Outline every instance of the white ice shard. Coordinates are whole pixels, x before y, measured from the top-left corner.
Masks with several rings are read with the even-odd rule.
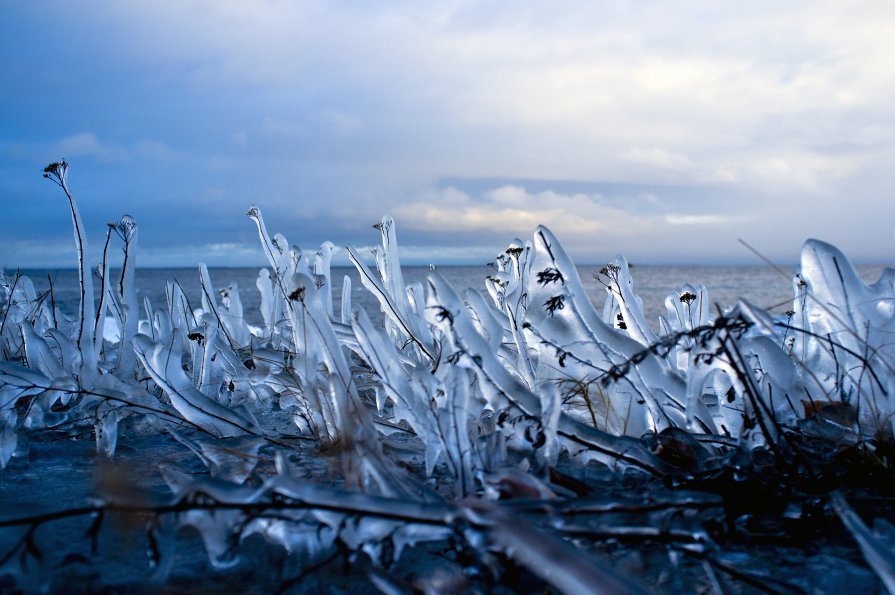
[[[250,333],[244,313],[243,305],[240,297],[238,283],[232,282],[225,288],[218,291],[221,297],[222,310],[220,314],[222,323],[226,327],[228,336],[232,339],[234,347],[242,347],[249,344],[251,333]]]
[[[807,240],[803,246],[800,269],[795,282],[797,294],[791,319],[792,353],[824,386],[826,394],[819,398],[850,403],[858,412],[862,431],[870,434],[890,430],[895,414],[895,385],[891,380],[895,375],[895,343],[891,340],[895,331],[895,292],[893,286],[895,271],[886,268],[877,283],[867,286],[857,274],[849,260],[835,246],[816,240]]]

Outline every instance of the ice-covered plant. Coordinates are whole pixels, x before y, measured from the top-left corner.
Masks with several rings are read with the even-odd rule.
[[[604,538],[660,541],[736,576],[710,555],[716,533],[692,526],[697,511],[721,507],[714,496],[670,493],[646,503],[595,499],[589,481],[596,460],[608,478],[660,478],[665,486],[716,486],[762,479],[756,469],[769,474],[765,488],[804,478],[817,493],[827,488],[825,452],[857,452],[885,467],[893,430],[895,271],[887,269],[877,284],[865,285],[839,250],[812,239],[804,245],[792,309],[781,318],[745,302],[710,316],[707,288],[685,283],[670,293],[657,328],[650,327],[624,257],[615,257],[596,276],[607,292],[602,312],[591,303],[573,263],[549,229],[538,226],[531,241],[515,240],[499,255],[483,289],[459,291],[435,270],[423,283],[406,283],[399,258],[395,222],[387,215],[375,226],[382,238],[372,267],[351,247],[347,253],[383,314],[381,325],[352,303],[350,280],[343,280],[340,312],[333,309],[332,243],[309,258],[282,235],[269,236],[259,208],[250,208],[269,267],[258,274],[262,328],[249,327],[235,283],[217,291],[205,265],[199,267],[201,293],[194,309],[179,282],[168,281],[164,303],[137,305],[135,278],[137,223],[127,215],[108,227],[103,262],[99,268],[100,304],[95,307],[84,229],[61,162],[49,165],[44,174],[62,188],[69,202],[79,258],[80,301],[74,320],[57,309],[52,293],[39,295],[25,276],[1,276],[0,466],[5,466],[30,433],[89,427],[100,452],[111,457],[128,434],[119,430],[120,421],[144,415],[142,430],[166,435],[202,459],[209,477],[164,465],[161,472],[174,497],[149,503],[110,493],[81,509],[0,520],[0,565],[20,574],[39,549],[35,528],[70,516],[95,515],[90,531],[96,541],[105,513],[140,514],[152,518],[146,536],[160,582],[171,568],[178,525],[197,528],[214,569],[236,565],[240,544],[255,534],[300,559],[368,556],[375,584],[390,589],[388,572],[399,557],[418,543],[445,542],[477,559],[476,570],[496,575],[509,558],[555,587],[571,592],[608,584],[630,591],[639,588],[596,563],[588,550],[572,547],[566,537],[593,544]],[[833,505],[870,555],[880,550],[840,499]],[[112,280],[109,250],[114,234],[123,242],[122,275]],[[738,529],[720,514],[704,527]],[[294,460],[314,461],[326,474],[296,466]],[[336,485],[325,486],[302,476],[307,472]],[[646,516],[647,525],[631,524],[634,513]],[[25,528],[6,543],[4,535]]]
[[[79,265],[79,272],[80,296],[77,317],[78,331],[75,339],[75,345],[83,360],[83,369],[92,371],[96,365],[96,350],[94,328],[94,303],[93,280],[86,255],[87,251],[87,238],[83,223],[77,205],[68,185],[67,177],[68,163],[63,159],[58,162],[53,162],[44,168],[44,178],[48,179],[62,189],[67,198],[71,213],[76,247]]]

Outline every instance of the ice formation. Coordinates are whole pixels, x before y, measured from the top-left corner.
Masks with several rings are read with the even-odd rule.
[[[613,259],[597,274],[608,295],[601,313],[589,301],[577,270],[557,239],[545,226],[536,229],[531,240],[512,240],[483,289],[460,293],[433,269],[426,284],[405,284],[398,255],[396,223],[386,215],[376,226],[382,236],[373,271],[355,249],[347,248],[364,287],[377,298],[385,322],[376,325],[363,310],[352,308],[350,279],[342,282],[341,311],[333,310],[330,242],[309,257],[279,234],[270,236],[259,208],[249,209],[270,267],[258,272],[263,327],[248,327],[236,284],[217,292],[205,265],[200,265],[201,309],[192,310],[178,282],[167,283],[165,304],[138,304],[134,283],[138,224],[128,215],[108,227],[105,260],[98,270],[100,304],[93,304],[93,275],[85,259],[86,234],[61,162],[46,170],[69,200],[80,266],[81,299],[74,319],[61,312],[22,275],[0,277],[4,300],[0,330],[0,467],[7,465],[28,432],[64,424],[92,423],[99,453],[114,457],[123,419],[141,416],[191,449],[209,467],[210,478],[195,478],[169,467],[162,471],[178,503],[209,501],[212,505],[187,506],[176,522],[198,528],[213,566],[221,569],[235,562],[231,541],[257,534],[289,551],[314,555],[339,543],[383,563],[417,542],[446,540],[462,520],[470,543],[505,551],[561,590],[576,591],[601,580],[623,580],[569,557],[565,564],[545,569],[543,560],[573,547],[532,527],[514,526],[500,510],[467,499],[518,493],[554,497],[563,490],[544,482],[561,459],[574,470],[591,462],[663,477],[681,477],[708,466],[732,448],[784,448],[793,432],[810,432],[868,445],[892,433],[895,414],[893,270],[887,269],[876,284],[865,285],[838,249],[813,239],[805,243],[794,280],[795,300],[786,317],[774,317],[745,301],[723,314],[711,315],[706,287],[686,284],[668,294],[665,314],[654,329],[646,318],[624,257]],[[287,454],[296,435],[341,451],[345,489],[320,486],[293,475]],[[249,484],[261,446],[277,448],[277,471]],[[114,233],[123,243],[122,274],[112,280],[108,250]],[[867,550],[878,546],[840,502],[838,510]],[[251,511],[279,509],[276,518],[251,515]],[[159,563],[172,549],[159,547]],[[841,416],[820,415],[834,408]]]

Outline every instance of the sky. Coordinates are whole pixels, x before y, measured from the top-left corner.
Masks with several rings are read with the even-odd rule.
[[[99,1],[4,1],[0,13],[0,267],[73,267],[77,265],[68,207],[60,190],[40,176],[45,164],[65,157],[69,163],[69,181],[86,224],[92,260],[97,261],[108,223],[130,213],[140,225],[138,264],[145,266],[252,266],[265,264],[248,206],[260,206],[270,231],[311,252],[326,240],[364,250],[379,241],[373,226],[385,213],[395,217],[402,260],[408,263],[486,263],[517,237],[528,240],[539,223],[552,228],[577,263],[597,264],[622,254],[635,263],[754,263],[759,261],[737,241],[741,238],[776,262],[796,262],[802,241],[812,236],[836,244],[856,261],[889,263],[895,246],[895,4],[876,1],[715,2],[585,1],[314,2],[269,0]]]

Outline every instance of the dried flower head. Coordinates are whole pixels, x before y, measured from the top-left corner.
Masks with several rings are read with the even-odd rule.
[[[619,265],[613,264],[608,264],[598,270],[598,274],[594,274],[594,279],[598,282],[605,285],[605,283],[601,277],[601,276],[609,279],[609,280],[617,283],[619,279],[619,275],[621,268]]]
[[[537,273],[537,280],[540,285],[544,285],[557,282],[564,284],[564,278],[561,272],[555,268],[549,267]]]
[[[137,223],[130,215],[124,215],[120,220],[112,225],[122,240],[129,241],[133,236],[137,228]]]
[[[63,176],[67,169],[67,163],[65,159],[63,159],[58,162],[51,163],[44,168],[45,177],[49,177],[50,175]]]
[[[66,174],[68,164],[64,158],[57,162],[50,163],[43,170],[43,177],[52,181],[58,185],[64,187]]]
[[[617,328],[624,330],[628,327],[627,326],[624,320],[623,314],[620,311],[616,316],[616,322]]]
[[[450,311],[442,306],[432,306],[437,309],[435,316],[437,321],[440,322],[447,320],[450,325],[453,325],[454,318]]]
[[[561,294],[561,295],[554,296],[545,301],[544,304],[548,313],[553,316],[557,310],[563,309],[564,307],[565,296]]]

